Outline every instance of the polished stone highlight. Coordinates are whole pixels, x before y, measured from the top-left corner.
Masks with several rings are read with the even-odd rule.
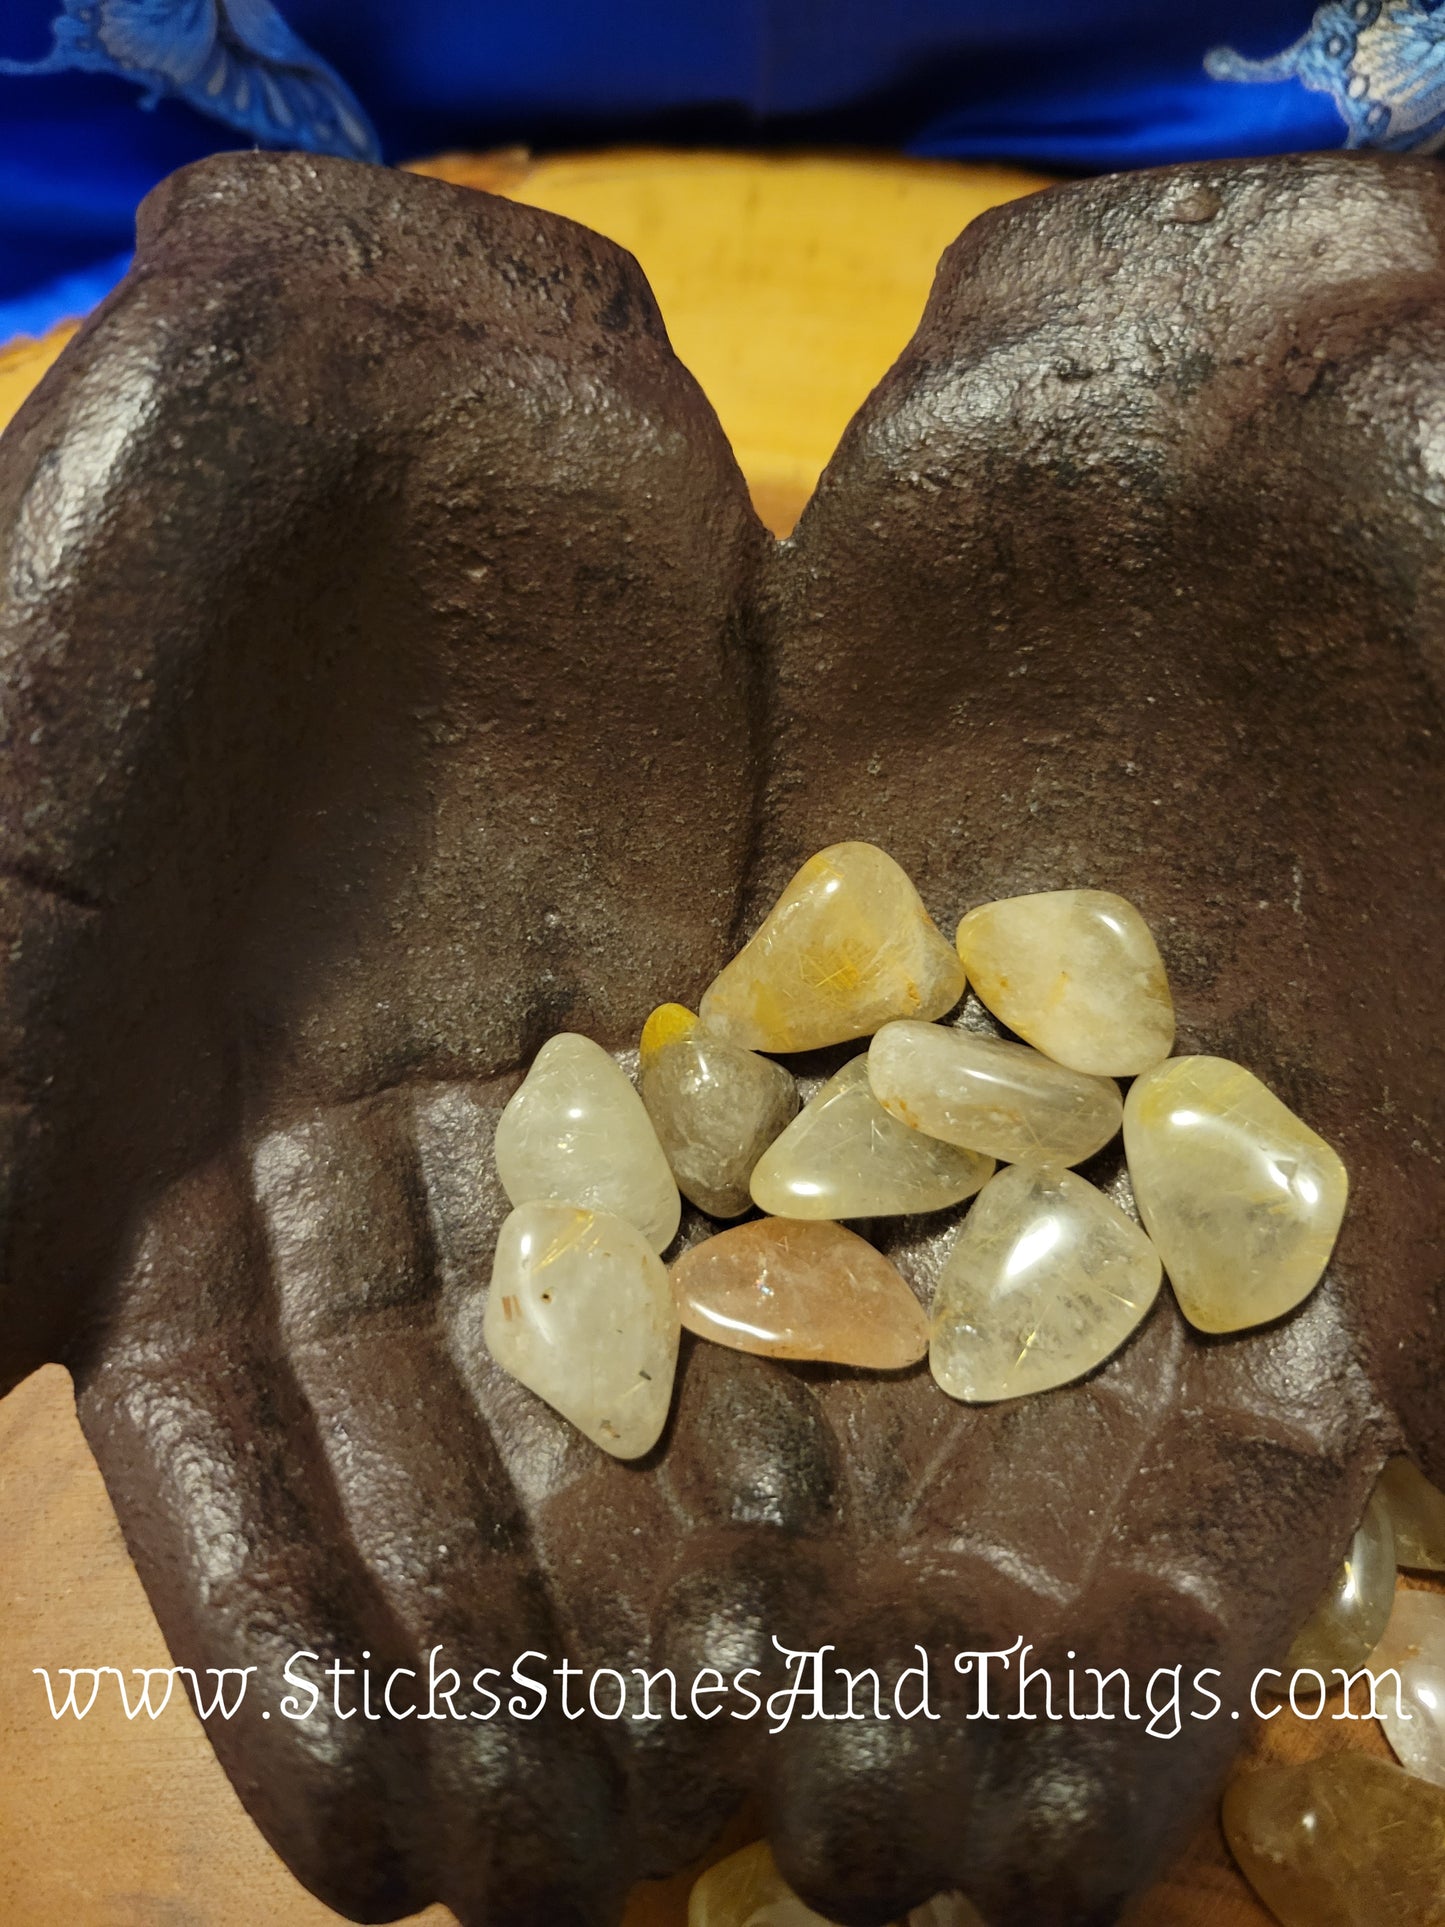
[[[1445,1791],[1382,1760],[1353,1751],[1342,1751],[1302,1764],[1241,1772],[1225,1791],[1222,1818],[1230,1849],[1253,1888],[1284,1927],[1440,1927],[1445,1917]]]
[[[831,1927],[826,1918],[808,1909],[782,1878],[768,1843],[762,1841],[731,1855],[702,1874],[691,1889],[686,1927]],[[895,1927],[983,1927],[976,1910],[960,1895],[943,1895],[912,1911]]]
[[[680,1222],[681,1200],[666,1158],[644,1104],[627,1076],[599,1045],[578,1033],[561,1033],[541,1048],[525,1080],[503,1110],[496,1132],[495,1153],[499,1177],[508,1198],[515,1207],[537,1200],[555,1200],[623,1217],[636,1226],[659,1252],[673,1240]]]
[[[1349,1675],[1365,1664],[1387,1626],[1395,1594],[1396,1564],[1393,1534],[1388,1510],[1378,1491],[1373,1493],[1342,1564],[1292,1644],[1284,1670],[1287,1677],[1293,1670],[1311,1668],[1322,1674],[1330,1688],[1340,1683],[1332,1676],[1338,1668]]]
[[[748,1048],[777,1052],[806,1051],[870,1034],[889,1020],[900,1017],[937,1018],[954,1007],[967,983],[957,952],[937,930],[907,874],[881,848],[851,841],[826,849],[801,866],[751,942],[721,972],[700,1001],[700,1020],[717,1033]]]
[[[1376,1677],[1391,1669],[1399,1678],[1398,1690],[1389,1678],[1381,1678],[1376,1701],[1381,1726],[1396,1756],[1407,1772],[1445,1788],[1445,1595],[1402,1587],[1396,1593],[1386,1630],[1367,1664]]]
[[[1105,1195],[1063,1165],[1028,1162],[1007,1167],[986,1185],[970,1211],[939,1278],[934,1297],[929,1358],[934,1378],[951,1398],[985,1403],[1039,1392],[1080,1378],[1113,1354],[1141,1322],[1157,1296],[1162,1280],[1161,1262],[1145,1234]]]
[[[780,1358],[828,1362],[878,1370],[897,1370],[919,1361],[928,1347],[927,1320],[920,1304],[896,1268],[872,1246],[851,1231],[830,1222],[769,1218],[734,1227],[690,1248],[672,1266],[672,1283],[684,1327],[699,1335],[738,1350]]]
[[[1134,1076],[1167,1058],[1174,1044],[1175,1016],[1168,980],[1154,937],[1140,912],[1122,896],[1101,890],[1077,889],[1033,894],[985,904],[968,913],[957,928],[957,947],[968,978],[979,998],[1000,1022],[1057,1062],[1084,1073],[1113,1076]]]
[[[1257,1078],[1237,1064],[1211,1055],[1175,1058],[1138,1078],[1125,1106],[1125,1147],[1135,1199],[1187,1319],[1206,1333],[1234,1331],[1274,1320],[1298,1305],[1317,1285],[1334,1247],[1347,1199],[1348,1178],[1339,1156]]]
[[[1005,1162],[1047,1158],[1071,1166],[1093,1155],[1119,1131],[1123,1110],[1119,1089],[1111,1080],[1085,1075],[1059,1066],[1028,1046],[981,1036],[971,1031],[902,1020],[880,1029],[869,1050],[869,1077],[875,1095],[886,1110],[913,1129]]]
[[[761,1209],[776,1215],[798,1218],[834,1219],[917,1213],[947,1208],[975,1194],[993,1172],[993,1160],[914,1131],[884,1110],[872,1093],[866,1051],[842,1066],[763,1155],[752,1174],[752,1197]]]
[[[640,1058],[640,1092],[679,1189],[697,1207],[720,1220],[736,1217],[751,1208],[749,1181],[759,1158],[797,1114],[800,1099],[796,1081],[784,1066],[714,1036],[696,1022],[688,1029],[674,1022],[669,1037],[648,1043],[646,1030]]]
[[[1445,1572],[1445,1493],[1429,1481],[1409,1459],[1401,1455],[1389,1461],[1381,1476],[1379,1489],[1392,1517],[1398,1565],[1413,1570]]]
[[[533,1201],[509,1214],[499,1236],[483,1327],[484,1341],[496,1362],[609,1453],[624,1460],[640,1457],[658,1441],[669,1412],[680,1337],[679,1321],[665,1266],[638,1229],[619,1217],[557,1202]]]

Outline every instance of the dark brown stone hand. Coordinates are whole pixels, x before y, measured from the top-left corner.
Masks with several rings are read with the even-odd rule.
[[[151,197],[136,269],[30,403],[0,449],[7,1194],[0,1387],[59,1357],[178,1663],[259,1669],[241,1714],[209,1731],[252,1814],[301,1877],[343,1912],[380,1920],[440,1896],[469,1924],[610,1921],[630,1880],[681,1865],[756,1786],[786,1872],[817,1905],[874,1924],[943,1887],[967,1888],[997,1927],[1108,1922],[1190,1828],[1242,1734],[1249,1676],[1277,1659],[1333,1566],[1383,1457],[1402,1446],[1445,1475],[1440,1361],[1442,508],[1445,188],[1430,164],[1338,159],[1197,168],[1058,190],[986,219],[950,253],[917,340],[853,425],[792,545],[774,549],[629,257],[552,216],[374,169],[259,155],[203,163]],[[1096,883],[1133,897],[1161,937],[1187,1048],[1239,1057],[1342,1151],[1356,1190],[1331,1275],[1300,1313],[1266,1332],[1204,1341],[1164,1298],[1126,1352],[1083,1385],[1006,1408],[954,1406],[922,1371],[879,1380],[686,1346],[673,1425],[650,1461],[610,1461],[489,1363],[479,1326],[500,1199],[488,1156],[497,1110],[533,1050],[563,1026],[625,1048],[652,1001],[694,998],[798,858],[846,835],[879,840],[911,870],[938,918],[1024,889]],[[590,1667],[779,1670],[771,1635],[892,1674],[929,1650],[941,1720],[572,1722],[553,1700],[537,1720],[338,1716],[324,1666],[415,1667],[503,1668],[528,1649]],[[1163,1741],[1133,1723],[971,1721],[949,1654],[1022,1636],[1049,1665],[1217,1668],[1224,1712]],[[284,1661],[300,1650],[326,1694],[306,1721],[281,1714]],[[925,1281],[943,1236],[913,1224],[896,1239],[904,1268]]]

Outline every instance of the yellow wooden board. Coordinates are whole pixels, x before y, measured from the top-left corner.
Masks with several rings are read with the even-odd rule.
[[[187,1706],[178,1701],[160,1720],[128,1723],[111,1699],[82,1723],[52,1721],[34,1665],[164,1666],[167,1654],[74,1416],[66,1374],[47,1367],[0,1404],[0,1922],[16,1927],[318,1927],[337,1918],[303,1891],[252,1828]],[[563,212],[617,239],[637,254],[656,292],[674,344],[715,405],[766,520],[781,533],[790,527],[847,420],[914,331],[940,252],[977,212],[1043,184],[1015,172],[856,158],[763,159],[715,154],[614,153],[531,164],[519,154],[444,157],[427,170]],[[1210,1823],[1172,1875],[1132,1912],[1132,1927],[1269,1927]],[[1256,1747],[1260,1757],[1295,1757],[1349,1743],[1385,1752],[1374,1727],[1312,1726],[1281,1717]],[[0,425],[4,424],[74,329],[0,350]],[[682,1927],[688,1877],[636,1892],[627,1927]],[[751,1836],[746,1817],[731,1826],[728,1845]],[[436,1907],[418,1918],[441,1924],[451,1917]]]

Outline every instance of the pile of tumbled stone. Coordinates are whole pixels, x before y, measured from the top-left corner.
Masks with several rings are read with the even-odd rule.
[[[1167,977],[1151,931],[1131,903],[1103,890],[1062,890],[989,903],[968,913],[949,946],[904,871],[875,845],[845,842],[815,856],[797,873],[754,937],[705,992],[697,1014],[673,1003],[655,1009],[641,1034],[639,1090],[600,1045],[573,1033],[551,1038],[501,1116],[496,1136],[497,1174],[514,1209],[500,1233],[483,1332],[495,1361],[617,1457],[639,1457],[658,1441],[670,1406],[681,1328],[743,1351],[885,1371],[928,1360],[942,1390],[967,1402],[999,1401],[1065,1384],[1092,1371],[1124,1343],[1155,1301],[1165,1269],[1185,1317],[1206,1333],[1231,1332],[1279,1318],[1319,1282],[1339,1229],[1348,1183],[1339,1156],[1244,1067],[1212,1056],[1170,1057],[1176,1024]],[[943,1211],[973,1198],[927,1311],[890,1260],[842,1222]],[[1121,1129],[1140,1224],[1072,1168],[1100,1152]],[[795,1076],[765,1052],[785,1056],[871,1038],[801,1109]],[[690,1245],[667,1271],[661,1256],[680,1228],[680,1193],[714,1219],[766,1214]],[[939,1022],[971,987],[985,1009],[1022,1043]]]

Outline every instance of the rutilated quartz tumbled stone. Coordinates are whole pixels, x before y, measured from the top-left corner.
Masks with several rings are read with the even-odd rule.
[[[495,1135],[495,1153],[500,1183],[514,1207],[546,1198],[617,1215],[633,1223],[659,1252],[677,1235],[681,1206],[678,1190],[646,1108],[627,1076],[597,1043],[577,1033],[562,1033],[551,1038],[538,1053],[524,1081],[503,1110]]]
[[[1445,1571],[1445,1493],[1431,1483],[1409,1459],[1399,1455],[1388,1463],[1382,1473],[1378,1489],[1389,1510],[1395,1538],[1397,1563],[1410,1570]]]
[[[484,1341],[497,1364],[553,1407],[603,1449],[621,1459],[637,1458],[652,1448],[664,1428],[670,1405],[680,1337],[679,1321],[664,1264],[635,1226],[616,1216],[551,1201],[533,1201],[509,1214],[499,1236],[483,1326]]]
[[[882,1027],[868,1050],[871,1088],[885,1109],[910,1127],[959,1146],[1008,1162],[1044,1158],[1072,1166],[1094,1154],[1118,1132],[1123,1112],[1119,1089],[1111,1080],[1066,1070],[1027,1046],[986,1037],[962,1029],[902,1020]]]
[[[900,1369],[919,1361],[927,1349],[927,1323],[922,1307],[898,1271],[879,1251],[852,1232],[832,1222],[767,1218],[734,1227],[690,1248],[672,1266],[672,1283],[683,1325],[699,1335],[738,1350],[780,1358],[834,1363],[878,1370]]]
[[[749,1180],[757,1161],[798,1112],[799,1094],[795,1080],[785,1067],[711,1034],[694,1019],[686,1026],[679,1020],[690,1015],[681,1006],[662,1006],[644,1028],[639,1065],[639,1091],[682,1195],[708,1214],[721,1219],[737,1217],[750,1208]]]
[[[1438,1786],[1445,1786],[1445,1595],[1403,1587],[1396,1592],[1387,1628],[1369,1661],[1370,1671],[1377,1676],[1391,1668],[1400,1681],[1398,1696],[1392,1680],[1381,1680],[1376,1702],[1381,1727],[1405,1770]]]
[[[831,1927],[826,1918],[809,1909],[783,1880],[767,1842],[759,1842],[727,1857],[702,1874],[694,1884],[689,1897],[687,1927]],[[961,1895],[944,1895],[911,1911],[896,1927],[982,1927],[978,1914]]]
[[[1254,1889],[1284,1927],[1440,1927],[1445,1920],[1445,1790],[1358,1751],[1341,1751],[1301,1764],[1242,1772],[1226,1788],[1222,1817],[1229,1848]]]
[[[993,1160],[914,1131],[884,1110],[872,1093],[866,1051],[841,1067],[762,1156],[752,1174],[752,1198],[764,1210],[782,1217],[833,1219],[928,1212],[951,1206],[976,1193],[994,1170]]]
[[[1318,1283],[1336,1241],[1347,1198],[1348,1178],[1339,1156],[1256,1077],[1237,1064],[1210,1055],[1171,1059],[1135,1080],[1125,1105],[1124,1138],[1131,1183],[1143,1223],[1158,1248],[1182,1311],[1198,1329],[1213,1333],[1237,1330],[1274,1320],[1299,1304]]]
[[[775,1052],[801,1052],[868,1035],[890,1019],[906,1016],[933,1019],[953,1008],[967,983],[957,952],[935,927],[909,877],[891,857],[871,843],[850,842],[831,846],[810,859],[796,873],[754,937],[717,977],[701,999],[699,1018],[713,1032],[747,1048]]]
[[[1349,1675],[1365,1664],[1387,1626],[1395,1594],[1396,1566],[1393,1535],[1388,1511],[1377,1490],[1370,1500],[1345,1557],[1310,1616],[1294,1638],[1284,1667],[1286,1691],[1291,1672],[1309,1668],[1321,1673],[1329,1687],[1338,1683],[1331,1677],[1337,1669]]]
[[[1110,1199],[1063,1165],[1031,1162],[1008,1166],[986,1185],[973,1205],[939,1277],[933,1303],[929,1359],[933,1375],[946,1394],[968,1402],[989,1402],[1039,1392],[1080,1378],[1114,1353],[1147,1314],[1161,1286],[1161,1262],[1145,1234]]]
[[[1123,897],[1102,890],[1076,889],[1033,894],[989,903],[968,912],[957,928],[957,947],[968,978],[979,998],[1001,1023],[1057,1062],[1081,1072],[1118,1077],[1135,1075],[1167,1058],[1173,1046],[1176,1019],[1166,973],[1154,937],[1137,909]]]

